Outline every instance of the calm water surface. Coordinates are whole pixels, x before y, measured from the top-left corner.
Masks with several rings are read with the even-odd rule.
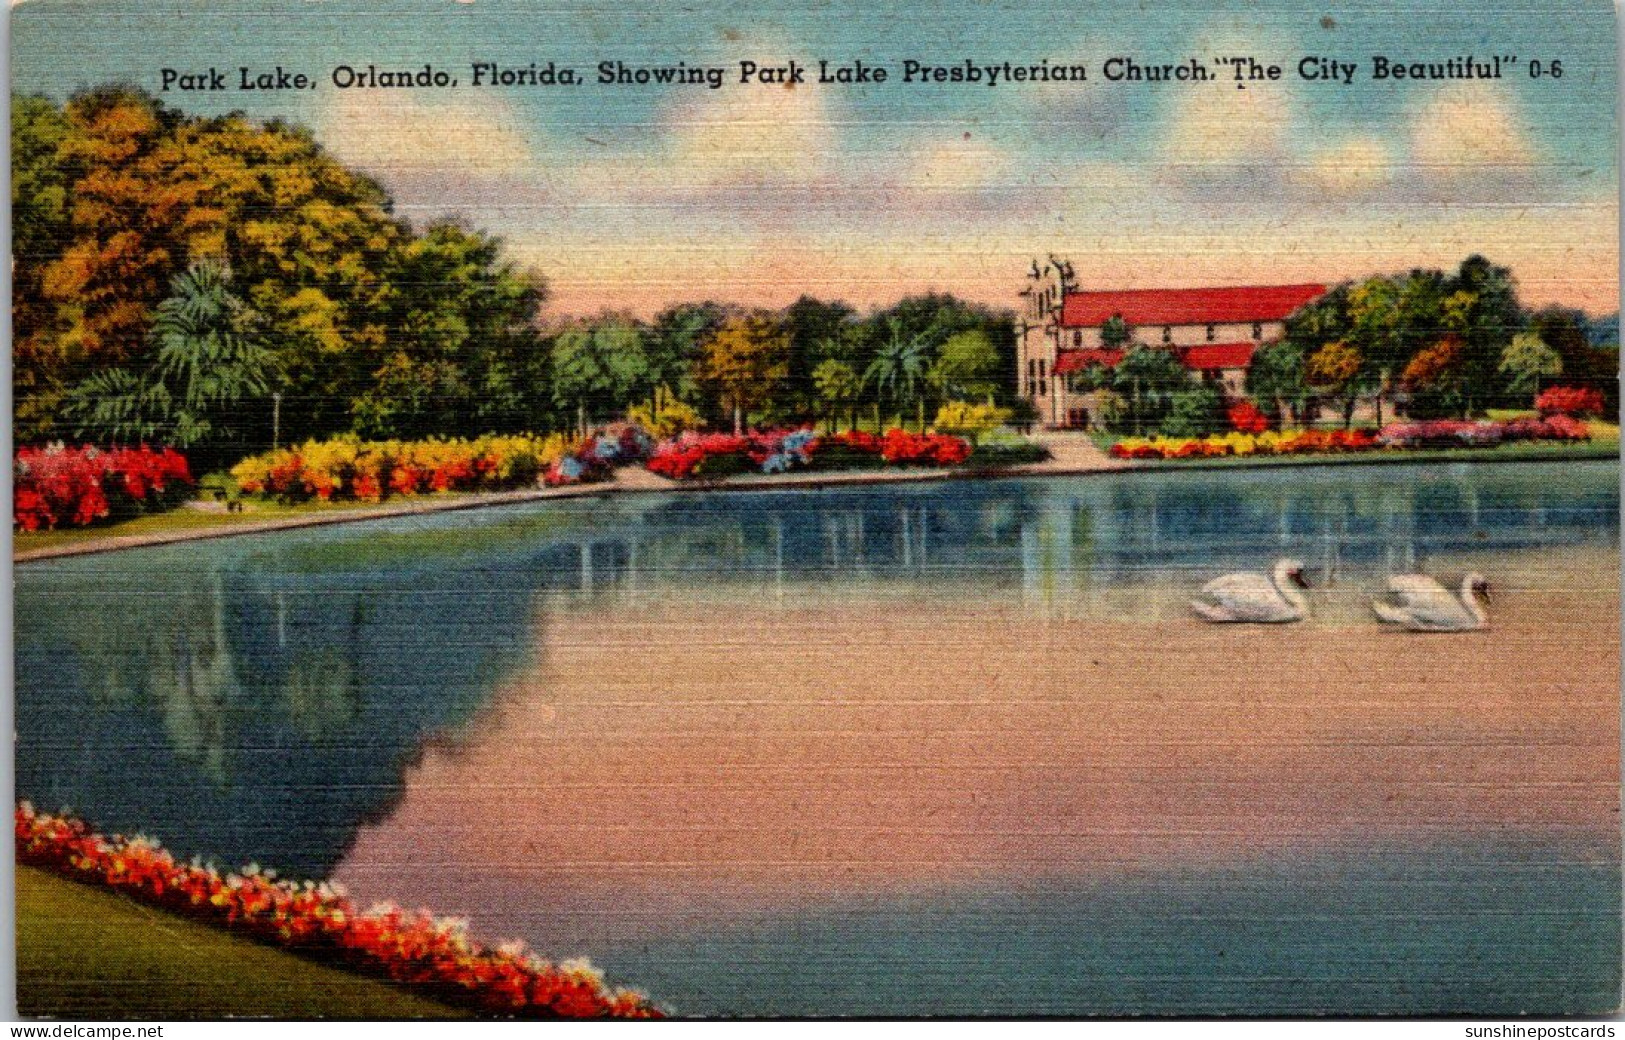
[[[550,955],[582,955],[687,1014],[1594,1011],[1613,1007],[1619,986],[1618,469],[1616,463],[1175,473],[742,494],[605,497],[230,539],[16,567],[17,793],[45,808],[71,807],[108,831],[146,830],[180,853],[343,880],[359,895],[467,914],[486,937],[524,936]],[[1364,605],[1385,575],[1420,569],[1450,578],[1476,568],[1496,583],[1496,631],[1459,638],[1375,634]],[[1266,631],[1197,625],[1183,604],[1208,576],[1264,568],[1280,554],[1302,557],[1316,583],[1313,622]]]

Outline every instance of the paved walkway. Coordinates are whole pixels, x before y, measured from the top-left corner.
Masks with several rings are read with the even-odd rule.
[[[1091,472],[1126,468],[1128,464],[1126,460],[1112,458],[1099,448],[1088,434],[1077,431],[1040,431],[1033,434],[1032,439],[1046,447],[1051,452],[1051,458],[1044,462],[1021,467],[1020,472],[1058,474]]]

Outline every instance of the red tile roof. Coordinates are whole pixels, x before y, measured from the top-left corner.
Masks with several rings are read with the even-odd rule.
[[[1244,368],[1248,367],[1257,344],[1252,342],[1202,344],[1183,349],[1181,360],[1185,367],[1198,371]]]
[[[1318,283],[1299,285],[1071,292],[1064,296],[1061,323],[1063,327],[1098,327],[1114,316],[1120,316],[1129,326],[1234,323],[1282,320],[1298,308],[1324,294],[1327,287]]]
[[[1122,349],[1101,349],[1064,350],[1058,353],[1052,372],[1057,375],[1083,371],[1094,365],[1101,365],[1107,368],[1112,368],[1121,360],[1125,353]]]

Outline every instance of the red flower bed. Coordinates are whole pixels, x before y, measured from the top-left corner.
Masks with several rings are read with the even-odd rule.
[[[881,440],[881,455],[888,464],[901,465],[945,466],[962,464],[969,458],[970,444],[960,438],[939,434],[914,434],[898,429],[890,429]]]
[[[326,884],[289,882],[252,867],[241,874],[225,874],[197,863],[180,863],[153,841],[142,838],[103,838],[77,819],[40,813],[22,802],[14,816],[17,861],[87,883],[102,885],[131,897],[282,948],[423,989],[426,995],[488,1014],[542,1018],[655,1018],[661,1013],[636,992],[609,989],[591,968],[579,963],[549,964],[513,945],[492,951],[471,942],[458,922],[388,907],[359,912],[345,897]]]
[[[674,479],[723,475],[751,471],[778,473],[804,468],[820,469],[820,454],[826,457],[825,466],[840,467],[853,456],[868,457],[879,463],[894,465],[950,466],[964,463],[972,452],[968,440],[940,434],[914,434],[895,428],[880,436],[856,430],[820,438],[809,429],[753,432],[744,435],[688,433],[657,445],[646,465],[654,473]]]
[[[674,479],[685,479],[702,475],[708,461],[747,455],[751,447],[751,438],[743,435],[690,433],[662,443],[654,449],[647,462],[647,468],[658,475]]]
[[[1605,408],[1604,397],[1598,389],[1586,387],[1556,386],[1543,391],[1537,398],[1535,404],[1537,410],[1542,417],[1558,415],[1581,417],[1598,417]]]
[[[1246,400],[1240,400],[1231,404],[1227,410],[1227,419],[1231,429],[1237,432],[1253,434],[1261,433],[1269,428],[1269,421],[1267,416],[1251,402]]]
[[[89,446],[74,448],[54,445],[43,448],[21,448],[14,457],[14,526],[28,532],[65,526],[85,526],[114,515],[127,515],[170,508],[184,499],[194,485],[185,457],[171,449],[153,450],[146,447],[105,450]]]

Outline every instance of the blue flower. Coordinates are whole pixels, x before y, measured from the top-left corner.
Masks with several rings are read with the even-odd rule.
[[[567,481],[575,481],[581,479],[585,471],[585,467],[581,461],[573,456],[567,456],[559,461],[559,475]]]

